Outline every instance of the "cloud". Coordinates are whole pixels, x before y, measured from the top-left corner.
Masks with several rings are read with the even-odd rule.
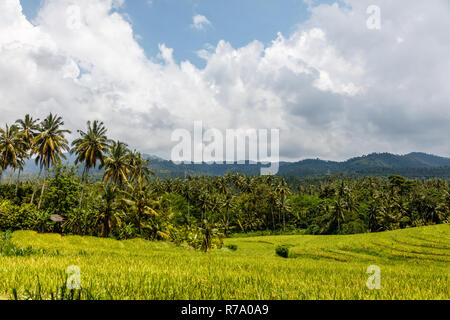
[[[210,21],[203,15],[198,14],[194,16],[193,17],[193,25],[192,23],[191,27],[197,30],[204,31],[207,26],[211,26],[212,25]]]
[[[290,160],[308,157],[321,157],[336,160],[374,151],[406,152],[418,150],[450,156],[450,115],[448,83],[450,47],[446,30],[450,30],[450,19],[441,13],[450,11],[450,4],[446,1],[437,0],[432,7],[421,1],[376,1],[381,10],[381,30],[368,30],[366,8],[375,1],[349,0],[344,5],[310,5],[311,17],[288,35],[280,34],[268,45],[255,41],[237,49],[223,39],[215,47],[207,46],[200,52],[206,63],[205,68],[198,68],[188,61],[177,64],[173,58],[173,49],[161,43],[158,55],[148,59],[137,41],[130,23],[116,9],[124,2],[115,0],[78,0],[75,7],[73,0],[47,0],[32,25],[23,15],[19,0],[2,0],[0,4],[0,110],[2,122],[11,122],[27,113],[41,117],[52,111],[63,116],[68,127],[73,130],[82,127],[87,120],[100,119],[107,124],[111,138],[125,140],[134,148],[168,158],[174,143],[170,140],[172,131],[178,128],[193,130],[193,121],[202,120],[205,126],[222,130],[242,128],[280,128],[281,157]]]

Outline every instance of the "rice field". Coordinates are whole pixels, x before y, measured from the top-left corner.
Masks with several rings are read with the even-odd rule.
[[[149,242],[139,239],[123,241],[85,237],[70,236],[64,237],[54,234],[39,234],[28,231],[15,232],[11,238],[16,247],[26,249],[24,255],[0,256],[0,296],[5,299],[18,298],[31,298],[37,291],[44,300],[56,294],[66,281],[68,266],[79,266],[83,299],[107,299],[160,300],[171,299],[182,300],[285,299],[289,300],[342,299],[450,299],[450,225],[440,225],[373,234],[342,236],[272,236],[225,239],[225,246],[236,245],[238,250],[231,250],[226,247],[205,254],[186,247],[180,247],[164,242]],[[365,273],[370,265],[377,265],[381,271],[380,289],[369,290],[366,283],[371,274]],[[280,257],[274,252],[280,244],[289,248],[289,258]]]

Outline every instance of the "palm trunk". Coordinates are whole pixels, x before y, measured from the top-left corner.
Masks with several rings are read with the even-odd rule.
[[[273,230],[275,230],[275,221],[273,209],[273,205],[271,208],[272,221],[273,227],[272,231]]]
[[[190,226],[190,203],[188,199],[188,223]]]
[[[20,181],[21,169],[19,169],[17,180],[16,187],[16,197],[18,194],[18,190]]]
[[[281,223],[282,222],[281,213],[281,208],[278,208],[278,223]]]
[[[81,209],[83,197],[84,195],[84,183],[88,181],[87,180],[88,170],[85,169],[85,172],[83,174],[82,181],[81,192],[79,200],[79,209]]]
[[[16,169],[12,170],[12,167],[10,170],[10,174],[8,186],[9,185],[13,184],[12,183],[13,175],[15,171],[15,170]]]
[[[140,236],[141,234],[141,209],[138,209],[138,232]]]
[[[105,213],[105,216],[103,222],[103,237],[108,237],[110,233],[110,211],[108,208]]]
[[[41,205],[44,192],[45,191],[46,181],[48,175],[48,171],[47,169],[44,177],[44,180],[41,191],[38,207],[38,211],[40,209]]]
[[[35,194],[36,193],[39,180],[42,173],[42,168],[41,166],[39,173],[39,174],[35,182],[35,186],[34,186],[32,195],[31,199],[30,204],[32,204],[34,200]]]

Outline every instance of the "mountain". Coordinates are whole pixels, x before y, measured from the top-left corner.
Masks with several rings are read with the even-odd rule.
[[[387,168],[432,168],[437,167],[450,166],[450,159],[423,153],[412,153],[405,155],[397,155],[386,153],[378,154],[374,153],[366,156],[351,159],[346,162],[350,167],[355,168],[380,167]]]
[[[387,153],[375,153],[350,159],[344,162],[328,161],[317,159],[309,159],[296,162],[280,162],[278,175],[295,177],[322,176],[329,174],[343,174],[357,176],[367,176],[371,175],[386,176],[397,174],[412,178],[450,177],[450,159],[429,154],[415,152],[405,155],[398,155]],[[239,165],[215,164],[211,165],[205,164],[177,165],[170,161],[158,159],[152,161],[150,166],[155,173],[159,176],[166,177],[182,177],[189,174],[223,175],[228,172],[237,172],[252,175],[256,175],[260,173],[261,164],[251,164],[247,162],[245,165]]]
[[[450,158],[441,157],[434,155],[416,152],[404,155],[398,155],[387,153],[375,153],[353,158],[343,162],[320,160],[322,159],[309,159],[296,162],[280,162],[278,175],[288,177],[313,177],[342,174],[354,176],[368,176],[372,175],[381,176],[386,176],[397,174],[412,178],[430,178],[435,177],[450,178]],[[159,177],[163,178],[172,177],[178,177],[182,178],[188,175],[223,175],[229,172],[244,173],[250,175],[258,175],[262,164],[245,162],[246,164],[186,164],[177,165],[170,161],[152,155],[144,154],[144,157],[151,159],[150,169]],[[39,171],[33,160],[28,160],[25,167],[24,175],[33,175],[38,173]],[[75,157],[71,155],[66,155],[69,165],[74,163]],[[99,175],[102,171],[96,170],[91,173]]]
[[[384,176],[397,174],[412,178],[450,177],[450,159],[429,154],[416,152],[405,155],[398,155],[387,153],[374,153],[367,155],[350,159],[343,162],[324,161],[319,159],[313,160],[305,160],[280,166],[280,175],[285,176],[317,176],[329,174],[344,174],[360,176],[367,176],[371,175]]]

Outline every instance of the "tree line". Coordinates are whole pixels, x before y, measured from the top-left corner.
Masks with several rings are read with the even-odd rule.
[[[312,183],[291,181],[275,176],[253,176],[229,173],[221,177],[203,176],[189,176],[184,179],[161,179],[154,176],[149,168],[150,161],[123,142],[110,140],[105,125],[99,121],[87,122],[86,131],[78,130],[79,137],[70,144],[65,136],[71,132],[65,128],[61,117],[51,114],[41,121],[28,115],[12,124],[0,129],[0,174],[10,168],[9,182],[0,186],[0,229],[30,229],[44,232],[111,237],[122,239],[140,237],[151,240],[166,240],[204,250],[221,245],[221,237],[238,233],[260,232],[271,233],[301,232],[311,234],[343,234],[373,232],[448,222],[450,215],[450,181],[445,179],[411,180],[398,176],[388,178],[372,177],[360,178],[328,177],[316,180]],[[25,182],[19,179],[27,159],[33,159],[40,170],[36,180]],[[82,166],[82,174],[78,175],[77,168],[63,163],[68,151],[76,156],[75,165]],[[101,181],[92,178],[91,171],[97,168],[104,169]],[[13,183],[13,173],[17,173],[17,181]]]

